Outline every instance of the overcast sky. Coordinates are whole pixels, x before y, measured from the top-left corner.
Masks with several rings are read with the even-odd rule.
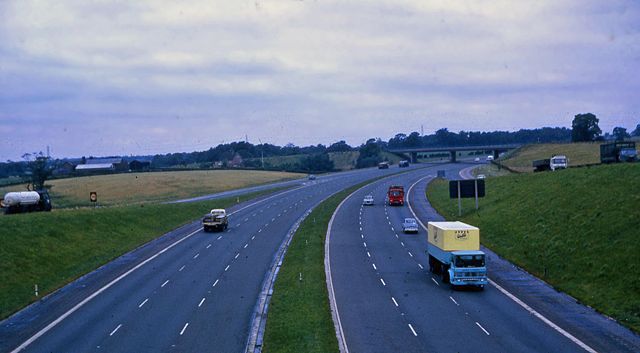
[[[19,160],[22,153],[51,149],[53,157],[149,154],[207,149],[220,143],[248,138],[253,143],[329,144],[342,139],[355,146],[374,136],[387,140],[398,132],[421,131],[431,133],[438,129],[486,131],[571,125],[574,114],[592,112],[598,116],[603,132],[620,125],[631,130],[640,122],[640,2],[634,0],[468,1],[323,1],[177,1],[1,0],[0,5],[0,160]]]

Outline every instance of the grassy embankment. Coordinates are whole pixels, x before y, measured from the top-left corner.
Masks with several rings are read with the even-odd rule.
[[[480,227],[484,245],[557,288],[636,331],[640,330],[640,270],[638,233],[640,228],[640,163],[602,166],[532,174],[522,174],[486,179],[487,196],[480,201],[481,209],[476,213],[473,199],[463,199],[463,217],[458,217],[457,202],[449,199],[447,182],[441,179],[430,184],[427,196],[436,209],[449,220],[460,220]]]
[[[339,203],[351,193],[360,187],[371,182],[370,180],[345,190],[331,197],[316,207],[298,229],[287,252],[276,282],[267,320],[264,345],[264,352],[338,352],[338,345],[331,315],[324,269],[324,252],[325,238],[329,220]],[[304,280],[300,281],[300,272]]]
[[[359,151],[347,151],[343,152],[332,152],[328,153],[330,160],[334,162],[334,167],[336,170],[343,171],[355,169],[356,163],[359,156]],[[309,155],[299,154],[296,155],[268,157],[264,158],[265,166],[272,168],[278,168],[283,167],[286,165],[294,165],[300,162],[304,158]],[[400,157],[388,152],[382,152],[381,156],[384,160],[388,160],[393,164],[397,164],[401,159]]]
[[[93,206],[89,200],[89,193],[93,191],[97,192],[99,205],[104,206],[157,202],[186,198],[278,181],[300,178],[303,174],[279,172],[235,170],[212,170],[210,171],[186,171],[164,172],[132,173],[91,176],[53,180],[46,183],[52,186],[50,193],[54,209],[72,207]],[[8,191],[25,191],[25,185],[15,185],[8,187],[0,187],[0,198]]]
[[[296,175],[288,173],[250,172],[228,173],[215,172],[215,177],[208,173],[194,172],[148,173],[137,174],[142,184],[134,182],[136,174],[122,174],[59,180],[57,196],[62,195],[70,205],[87,205],[88,191],[97,189],[101,204],[118,202],[117,206],[93,208],[92,207],[57,209],[49,213],[36,213],[0,216],[0,228],[2,232],[2,245],[0,249],[0,320],[37,299],[34,295],[34,284],[38,285],[41,296],[45,295],[121,255],[169,231],[198,218],[212,208],[232,206],[238,199],[242,201],[276,191],[272,190],[227,199],[184,204],[160,204],[154,201],[177,197],[193,196],[196,191],[193,187],[194,182],[202,187],[201,194],[243,187]],[[206,177],[217,181],[214,186]]]
[[[566,155],[569,162],[569,166],[580,166],[590,164],[596,164],[600,163],[600,151],[599,149],[600,143],[596,142],[586,142],[584,143],[565,143],[533,144],[524,146],[508,154],[503,158],[499,160],[499,162],[519,172],[533,172],[532,162],[535,160],[551,158],[554,155]],[[635,148],[640,149],[640,144],[637,144]]]

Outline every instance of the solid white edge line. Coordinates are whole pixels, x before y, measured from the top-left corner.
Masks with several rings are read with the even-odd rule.
[[[331,273],[330,254],[330,249],[331,229],[336,216],[343,204],[355,194],[364,188],[378,181],[397,176],[397,174],[393,174],[374,181],[359,188],[343,199],[334,212],[328,224],[325,240],[325,274],[329,295],[329,299],[336,336],[339,346],[340,353],[349,353],[349,352],[341,321],[339,312],[336,301],[335,292],[333,285]]]
[[[408,324],[408,325],[411,330],[413,334],[413,335],[417,337],[418,336],[416,332],[411,324]]]
[[[119,329],[120,327],[121,329],[122,324],[119,324],[109,335],[109,336],[113,336]]]
[[[549,326],[573,342],[588,352],[593,353],[597,353],[597,351],[592,348],[557,325],[529,306],[521,300],[496,283],[492,280],[488,279],[489,283],[509,298],[526,310],[531,314],[535,316]]]
[[[481,329],[483,330],[486,335],[490,335],[490,334],[482,325],[477,322],[474,323]]]
[[[526,310],[530,313],[538,318],[546,324],[573,342],[588,352],[593,353],[598,353],[598,352],[551,321],[536,311],[521,300],[500,286],[488,277],[488,282],[493,286]],[[414,186],[427,177],[433,177],[430,175],[420,179],[413,184],[412,184],[407,193],[407,203],[411,212],[416,220],[418,221],[425,231],[428,231],[424,224],[419,219],[413,209],[409,200],[409,196]],[[435,283],[439,285],[439,284],[436,280],[432,278]]]

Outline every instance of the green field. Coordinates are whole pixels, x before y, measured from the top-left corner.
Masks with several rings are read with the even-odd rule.
[[[294,179],[304,177],[300,174],[280,172],[236,170],[210,170],[208,171],[186,171],[164,172],[130,173],[102,175],[50,180],[46,183],[52,186],[50,191],[54,212],[57,208],[91,206],[88,195],[92,191],[97,192],[99,205],[105,206],[166,201],[203,195],[278,181]],[[0,196],[10,191],[25,191],[25,185],[16,185],[8,187],[0,187]]]
[[[178,204],[145,204],[116,207],[73,209],[65,209],[49,213],[44,212],[6,216],[0,216],[0,226],[2,230],[2,247],[0,247],[0,320],[38,299],[34,295],[34,285],[38,285],[41,297],[129,251],[169,231],[198,218],[212,208],[226,208],[237,202],[236,197],[229,199]],[[275,190],[271,190],[238,197],[241,202]]]
[[[569,162],[569,166],[577,166],[600,163],[600,151],[599,149],[600,143],[596,142],[584,142],[582,143],[562,143],[536,144],[526,145],[508,154],[499,162],[516,171],[523,172],[533,172],[532,162],[535,160],[551,158],[554,155],[566,155]],[[640,144],[637,144],[636,148],[640,148]]]
[[[430,184],[427,195],[434,207],[448,220],[459,220],[480,227],[483,244],[507,259],[566,293],[638,332],[640,327],[640,262],[637,257],[640,252],[640,207],[640,163],[597,166],[543,173],[521,174],[486,179],[487,196],[481,200],[479,213],[475,211],[473,199],[465,199],[463,203],[464,212],[462,218],[458,217],[457,202],[449,199],[447,182],[439,179]]]

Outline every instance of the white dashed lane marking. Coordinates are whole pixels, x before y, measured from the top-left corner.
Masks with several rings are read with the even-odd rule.
[[[481,329],[483,330],[486,335],[490,335],[490,333],[481,325],[477,322],[475,322],[477,326]]]
[[[189,325],[189,323],[186,323],[180,332],[180,335],[183,335],[185,331]]]
[[[202,299],[199,304],[198,307],[201,307],[204,302],[206,299],[207,298],[202,298]]]
[[[143,302],[140,303],[138,307],[140,308],[145,305],[148,301],[150,299],[146,298]]]
[[[170,280],[167,280],[160,286],[163,287],[170,282],[168,281]]]
[[[110,334],[109,336],[113,336],[122,326],[122,324],[119,324]]]

